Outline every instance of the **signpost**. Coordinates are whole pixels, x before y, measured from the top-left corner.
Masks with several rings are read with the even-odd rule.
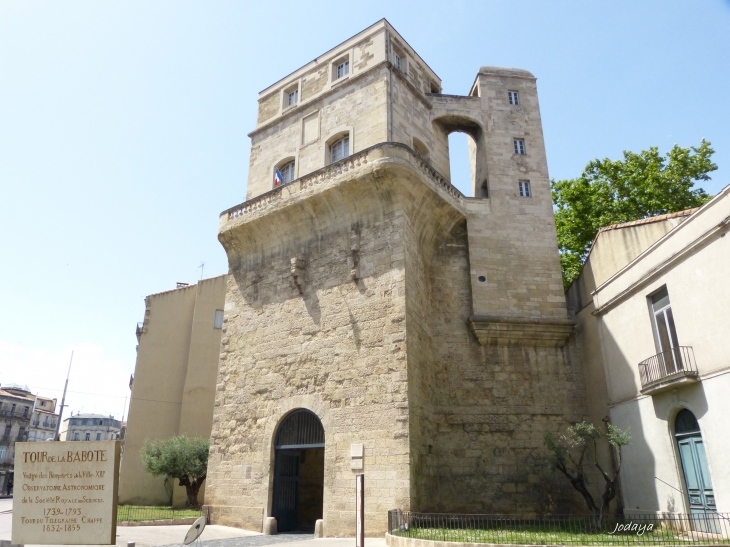
[[[15,482],[13,504],[12,544],[39,544],[114,545],[116,540],[116,519],[120,449],[118,441],[85,441],[81,442],[15,443]]]
[[[364,474],[358,474],[356,477],[356,547],[364,547]]]

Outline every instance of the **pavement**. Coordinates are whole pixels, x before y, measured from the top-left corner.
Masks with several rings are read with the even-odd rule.
[[[258,533],[231,527],[216,525],[207,525],[200,539],[200,547],[260,547],[284,543],[292,543],[291,547],[355,547],[355,538],[325,538],[315,539],[312,534],[289,533],[267,536]],[[186,525],[169,525],[165,526],[117,526],[116,546],[126,546],[128,542],[135,542],[137,547],[180,546],[190,526]],[[12,529],[12,499],[0,499],[0,540],[10,540]],[[366,538],[365,547],[386,547],[384,538]]]

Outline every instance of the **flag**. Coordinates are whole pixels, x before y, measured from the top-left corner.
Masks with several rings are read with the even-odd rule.
[[[282,182],[283,178],[278,168],[276,170],[275,168],[274,181],[274,187],[275,187],[279,186]]]

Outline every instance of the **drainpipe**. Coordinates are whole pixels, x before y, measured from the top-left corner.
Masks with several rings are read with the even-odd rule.
[[[386,30],[386,47],[387,65],[389,72],[389,112],[388,141],[391,142],[393,141],[393,77],[392,67],[390,61],[390,55],[391,45],[390,32]]]

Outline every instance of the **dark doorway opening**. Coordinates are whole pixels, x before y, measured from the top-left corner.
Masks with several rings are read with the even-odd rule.
[[[317,520],[322,518],[323,512],[324,460],[324,429],[318,417],[310,411],[301,408],[289,414],[279,426],[275,439],[275,460],[272,514],[277,520],[277,528],[279,532],[294,531],[313,531]]]

